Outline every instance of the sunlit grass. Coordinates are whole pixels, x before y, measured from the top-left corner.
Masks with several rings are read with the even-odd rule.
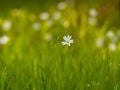
[[[79,17],[79,12],[78,12],[71,8],[71,6],[67,6],[67,3],[61,2],[56,7],[57,9],[51,12],[49,11],[40,12],[39,14],[26,12],[28,10],[17,9],[11,10],[8,17],[0,17],[0,90],[120,90],[120,77],[119,79],[120,71],[120,54],[119,56],[120,50],[120,45],[119,41],[120,35],[120,30],[113,26],[111,28],[111,25],[107,19],[100,26],[97,17],[99,15],[95,9],[91,9],[86,13],[81,13]],[[71,36],[68,36],[69,40],[64,39],[65,41],[65,46],[61,43],[66,34]],[[74,41],[69,42],[72,38]]]

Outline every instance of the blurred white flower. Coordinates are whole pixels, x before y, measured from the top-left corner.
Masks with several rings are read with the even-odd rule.
[[[53,25],[53,21],[51,20],[47,20],[47,22],[46,22],[48,26],[52,26]]]
[[[98,14],[97,10],[93,8],[92,7],[89,11],[89,15],[93,17],[96,17]]]
[[[49,13],[45,12],[44,12],[39,15],[39,19],[44,20],[48,20],[49,18]]]
[[[71,39],[73,37],[71,36],[67,35],[69,36],[64,36],[63,38],[64,40],[65,41],[61,42],[63,46],[66,45],[71,46],[71,42],[72,43],[75,41]]]
[[[88,19],[88,23],[91,25],[95,25],[97,23],[97,19],[94,17],[89,17]]]
[[[108,38],[112,38],[116,35],[112,32],[114,31],[108,31],[106,34],[106,35]]]
[[[100,39],[99,37],[96,41],[96,46],[100,48],[101,47],[104,45],[104,38],[102,36]]]
[[[109,44],[109,48],[111,51],[115,51],[116,49],[116,44],[112,43]]]
[[[45,36],[45,40],[50,41],[52,39],[52,35],[50,33],[46,33]]]
[[[61,13],[59,12],[55,12],[53,15],[53,19],[56,20],[57,20],[61,17]]]
[[[114,43],[118,42],[118,36],[113,33],[115,32],[111,31],[108,31],[106,34],[106,35],[110,40],[113,44]]]
[[[70,24],[67,20],[64,20],[61,22],[64,27],[67,28],[71,25]]]
[[[0,37],[0,44],[4,44],[3,45],[8,43],[9,39],[9,37],[4,35],[5,36]]]
[[[3,22],[3,24],[2,29],[6,31],[10,30],[12,26],[12,25],[11,21],[7,20]]]
[[[114,37],[110,39],[112,43],[117,43],[119,39],[117,36],[114,36]]]
[[[67,4],[64,2],[60,2],[59,4],[58,2],[57,8],[60,10],[64,10],[66,8]]]
[[[39,30],[40,28],[40,23],[36,22],[37,23],[34,23],[32,27],[33,27],[34,30]]]

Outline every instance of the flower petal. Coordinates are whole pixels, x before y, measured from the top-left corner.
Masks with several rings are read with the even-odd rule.
[[[71,46],[71,44],[69,43],[66,44],[69,46]]]
[[[72,37],[73,36],[68,35],[68,39],[69,41]]]
[[[63,44],[61,45],[66,45],[68,43],[64,42],[60,42]]]
[[[66,42],[67,38],[65,35],[63,38]]]
[[[75,40],[70,40],[69,43],[73,43],[74,41]]]

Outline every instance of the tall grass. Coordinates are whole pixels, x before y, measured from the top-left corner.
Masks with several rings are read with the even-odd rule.
[[[104,35],[107,30],[109,26],[109,24],[107,20],[100,26],[91,26],[87,24],[87,15],[86,17],[84,13],[80,18],[80,23],[78,22],[76,17],[76,13],[73,13],[72,17],[66,16],[68,21],[71,24],[66,26],[68,27],[63,27],[57,20],[54,25],[54,26],[51,27],[47,26],[43,21],[42,23],[42,27],[39,31],[34,31],[31,26],[33,22],[29,22],[28,20],[27,13],[23,11],[19,16],[20,17],[13,17],[9,15],[8,19],[11,19],[13,26],[11,30],[6,32],[1,30],[2,33],[10,36],[10,42],[5,45],[0,45],[0,90],[120,90],[120,77],[119,79],[120,71],[120,62],[119,58],[120,58],[119,52],[120,54],[119,46],[118,46],[116,51],[113,52],[109,50],[107,44],[101,48],[96,47],[94,42],[96,38],[96,36],[99,36]],[[68,34],[72,35],[74,40],[74,42],[70,47],[68,46],[62,46],[61,42],[64,35],[68,35]],[[49,33],[48,32],[52,34],[53,36],[51,41],[45,41],[44,38],[45,33]]]

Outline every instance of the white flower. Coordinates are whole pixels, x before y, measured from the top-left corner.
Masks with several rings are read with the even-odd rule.
[[[102,47],[104,44],[104,38],[102,36],[100,39],[99,37],[96,41],[96,46],[98,47]]]
[[[116,35],[112,32],[114,31],[108,31],[106,34],[109,39],[110,37],[110,39],[114,37]]]
[[[64,27],[67,28],[71,25],[70,24],[67,20],[64,20],[61,22]]]
[[[53,15],[53,19],[56,20],[57,20],[61,17],[61,13],[59,12],[55,12]]]
[[[50,33],[46,33],[45,36],[45,40],[50,41],[52,39],[52,35]]]
[[[52,26],[53,25],[53,21],[51,20],[47,20],[46,24],[49,26]]]
[[[95,25],[97,23],[97,19],[94,17],[89,17],[88,19],[88,23],[91,25]]]
[[[7,43],[9,41],[9,37],[4,35],[5,36],[0,37],[0,44],[4,44],[3,45]]]
[[[117,35],[115,35],[113,31],[108,31],[106,35],[111,41],[111,42],[115,43],[118,42],[119,39]]]
[[[11,25],[11,21],[7,20],[5,22],[4,20],[3,27],[2,25],[3,30],[8,31],[10,28],[11,30],[12,23]]]
[[[96,10],[97,9],[91,8],[89,12],[89,15],[93,17],[96,17],[98,14]]]
[[[71,36],[67,35],[69,36],[65,36],[63,37],[64,41],[62,42],[61,42],[63,46],[66,45],[71,46],[71,42],[72,44],[74,40],[70,39],[73,37]]]
[[[111,51],[115,51],[116,49],[116,44],[112,43],[110,45],[109,43],[109,48]]]
[[[39,17],[41,20],[48,20],[49,18],[49,13],[45,12],[44,12],[40,14]]]
[[[67,4],[64,2],[60,2],[59,4],[58,2],[57,8],[60,10],[64,10],[66,8]]]
[[[33,29],[35,30],[39,30],[40,26],[40,23],[37,22],[33,24]]]
[[[113,36],[115,37],[111,38],[111,42],[113,43],[117,43],[119,39],[117,36]]]

